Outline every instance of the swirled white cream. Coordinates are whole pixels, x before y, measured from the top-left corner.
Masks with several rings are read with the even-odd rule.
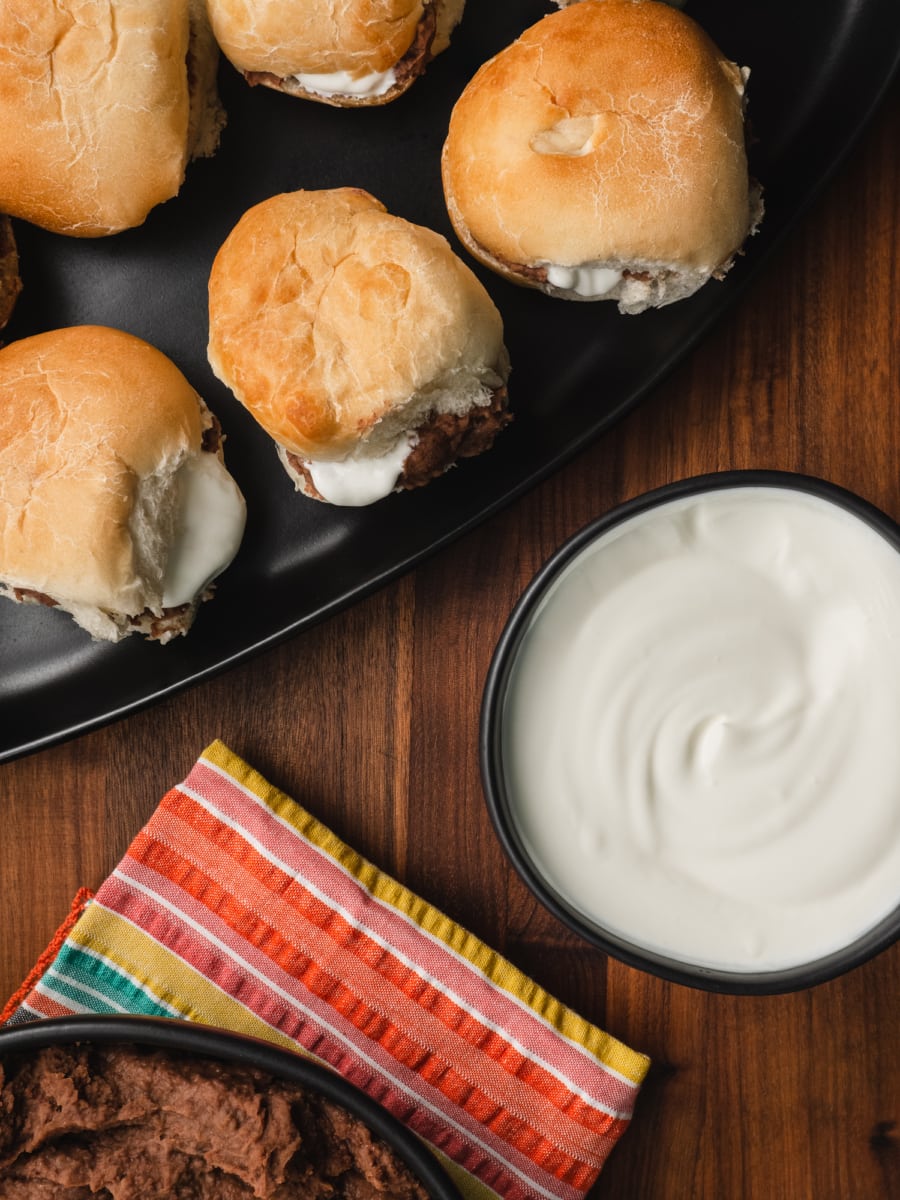
[[[561,291],[573,293],[586,298],[600,298],[611,292],[621,281],[623,277],[622,270],[590,264],[575,266],[546,265],[546,279],[551,286]]]
[[[393,67],[385,71],[356,74],[346,71],[339,71],[324,73],[300,73],[290,77],[304,90],[324,97],[345,96],[357,98],[370,98],[384,95],[396,85],[396,73]]]
[[[514,820],[541,874],[573,907],[636,944],[694,964],[736,971],[779,969],[815,960],[855,940],[900,904],[900,553],[863,521],[817,496],[775,486],[715,490],[652,508],[607,531],[568,565],[534,612],[517,655],[503,716],[503,756]]]
[[[404,434],[388,449],[379,454],[368,452],[368,446],[362,446],[344,459],[331,461],[305,459],[304,464],[317,491],[324,500],[334,505],[356,507],[368,505],[389,495],[395,488],[402,473],[405,462],[415,442],[415,435]],[[283,462],[284,453],[280,451]]]

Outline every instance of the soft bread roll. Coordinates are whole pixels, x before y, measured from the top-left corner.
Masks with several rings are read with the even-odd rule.
[[[224,54],[251,84],[262,84],[293,95],[340,107],[378,106],[398,98],[423,73],[428,62],[448,46],[451,32],[461,18],[466,0],[303,0],[207,0],[212,29]]]
[[[694,21],[672,7],[649,0],[582,0],[542,19],[475,73],[453,110],[441,163],[445,198],[456,233],[474,256],[512,281],[570,299],[615,299],[626,313],[682,299],[727,270],[760,216],[759,196],[748,180],[743,121],[745,72],[726,59]]]
[[[217,49],[208,27],[203,0],[58,0],[53,4],[24,0],[5,0],[0,7],[0,209],[58,233],[87,237],[105,235],[142,224],[151,209],[178,193],[189,157],[213,153],[224,118],[215,91]]]
[[[300,490],[313,497],[348,504],[368,503],[393,490],[417,486],[445,470],[456,458],[485,450],[507,420],[505,384],[509,371],[501,317],[481,284],[437,233],[388,214],[379,202],[360,189],[344,189],[282,193],[245,212],[215,257],[209,283],[209,360],[213,369],[281,448],[282,460]]]
[[[60,606],[96,638],[115,641],[136,630],[163,642],[188,631],[200,601],[209,597],[209,581],[226,567],[238,549],[246,519],[243,497],[222,463],[219,425],[176,366],[158,350],[134,336],[105,327],[84,326],[57,330],[17,341],[0,350],[0,592],[13,599]]]
[[[6,325],[12,313],[17,298],[22,286],[20,276],[17,250],[11,223],[7,216],[0,214],[0,330]]]

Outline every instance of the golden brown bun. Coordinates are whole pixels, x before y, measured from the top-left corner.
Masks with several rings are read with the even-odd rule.
[[[22,286],[19,271],[17,250],[11,223],[7,216],[0,214],[0,330],[6,325],[12,313],[17,298]]]
[[[209,284],[210,327],[209,360],[214,371],[277,443],[288,451],[318,461],[343,460],[364,442],[374,454],[396,443],[399,435],[424,423],[435,412],[459,412],[488,403],[509,374],[500,315],[481,284],[438,234],[389,214],[379,202],[360,189],[344,189],[282,193],[245,212],[221,248],[213,264]]]
[[[404,93],[423,72],[429,60],[448,46],[451,31],[461,18],[466,0],[309,0],[301,5],[294,0],[207,0],[214,35],[226,57],[254,84],[259,83],[293,95],[340,107],[356,107],[386,104]],[[323,82],[313,87],[307,76],[327,77],[339,74],[363,77],[391,72],[391,78],[372,94],[356,95],[341,92],[338,79],[326,90]]]
[[[441,162],[448,213],[461,240],[483,263],[516,282],[548,290],[545,265],[572,267],[593,264],[627,272],[623,286],[611,295],[630,311],[680,298],[727,269],[758,217],[750,192],[744,143],[743,114],[744,72],[725,58],[695,22],[670,6],[648,0],[584,0],[544,18],[477,71],[454,108]]]
[[[34,600],[63,607],[96,637],[114,640],[164,615],[163,578],[177,520],[172,483],[185,463],[205,454],[204,433],[215,421],[178,368],[158,350],[134,336],[107,327],[83,326],[51,331],[17,341],[0,350],[0,590],[17,600]],[[162,633],[185,632],[192,620],[199,596]]]
[[[0,209],[56,232],[77,236],[102,236],[141,224],[154,206],[174,196],[181,186],[187,161],[192,153],[212,153],[223,119],[211,82],[217,50],[208,30],[202,0],[132,0],[126,6],[113,0],[60,0],[52,4],[23,0],[6,0],[0,7]]]

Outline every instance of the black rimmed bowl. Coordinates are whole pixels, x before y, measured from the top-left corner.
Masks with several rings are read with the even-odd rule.
[[[900,903],[866,932],[835,951],[798,965],[755,970],[703,965],[663,953],[621,933],[621,922],[615,930],[573,903],[551,880],[520,829],[505,737],[509,718],[509,698],[522,647],[540,606],[561,575],[581,554],[612,529],[652,509],[685,498],[726,489],[749,488],[788,489],[828,501],[863,522],[900,553],[900,526],[862,498],[824,480],[785,471],[727,471],[678,481],[632,499],[590,523],[558,549],[531,580],[515,606],[496,647],[485,684],[480,725],[480,751],[483,788],[490,817],[507,856],[535,897],[564,924],[603,952],[632,966],[672,982],[716,992],[753,995],[783,993],[811,987],[836,977],[874,957],[900,938]]]
[[[222,1029],[169,1018],[130,1016],[85,1016],[46,1019],[0,1028],[0,1061],[13,1055],[27,1056],[49,1046],[100,1045],[134,1046],[165,1051],[183,1060],[187,1057],[262,1071],[276,1080],[297,1085],[336,1104],[364,1123],[370,1131],[400,1157],[434,1200],[462,1200],[460,1192],[431,1151],[415,1135],[375,1101],[341,1077],[317,1063],[262,1040]]]

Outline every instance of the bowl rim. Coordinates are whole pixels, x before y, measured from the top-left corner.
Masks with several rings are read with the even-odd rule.
[[[564,925],[610,957],[665,980],[701,990],[737,995],[773,995],[806,989],[831,980],[873,958],[900,938],[900,904],[854,942],[825,956],[798,965],[766,971],[739,971],[690,963],[641,946],[589,918],[555,890],[540,873],[515,826],[502,763],[503,707],[513,667],[535,608],[564,569],[595,540],[614,527],[642,513],[687,496],[746,487],[777,488],[809,494],[837,505],[869,526],[900,552],[900,525],[880,509],[853,492],[820,477],[785,470],[732,469],[686,477],[644,492],[611,508],[572,534],[544,561],[520,593],[497,642],[485,677],[479,726],[479,753],[482,787],[488,813],[503,850],[532,894]]]
[[[0,1027],[0,1058],[54,1046],[90,1043],[109,1045],[135,1045],[185,1053],[235,1066],[259,1069],[282,1081],[296,1083],[328,1099],[354,1115],[397,1153],[434,1200],[463,1200],[460,1191],[429,1146],[374,1099],[328,1067],[299,1053],[246,1033],[171,1017],[133,1015],[82,1014],[34,1020]]]

